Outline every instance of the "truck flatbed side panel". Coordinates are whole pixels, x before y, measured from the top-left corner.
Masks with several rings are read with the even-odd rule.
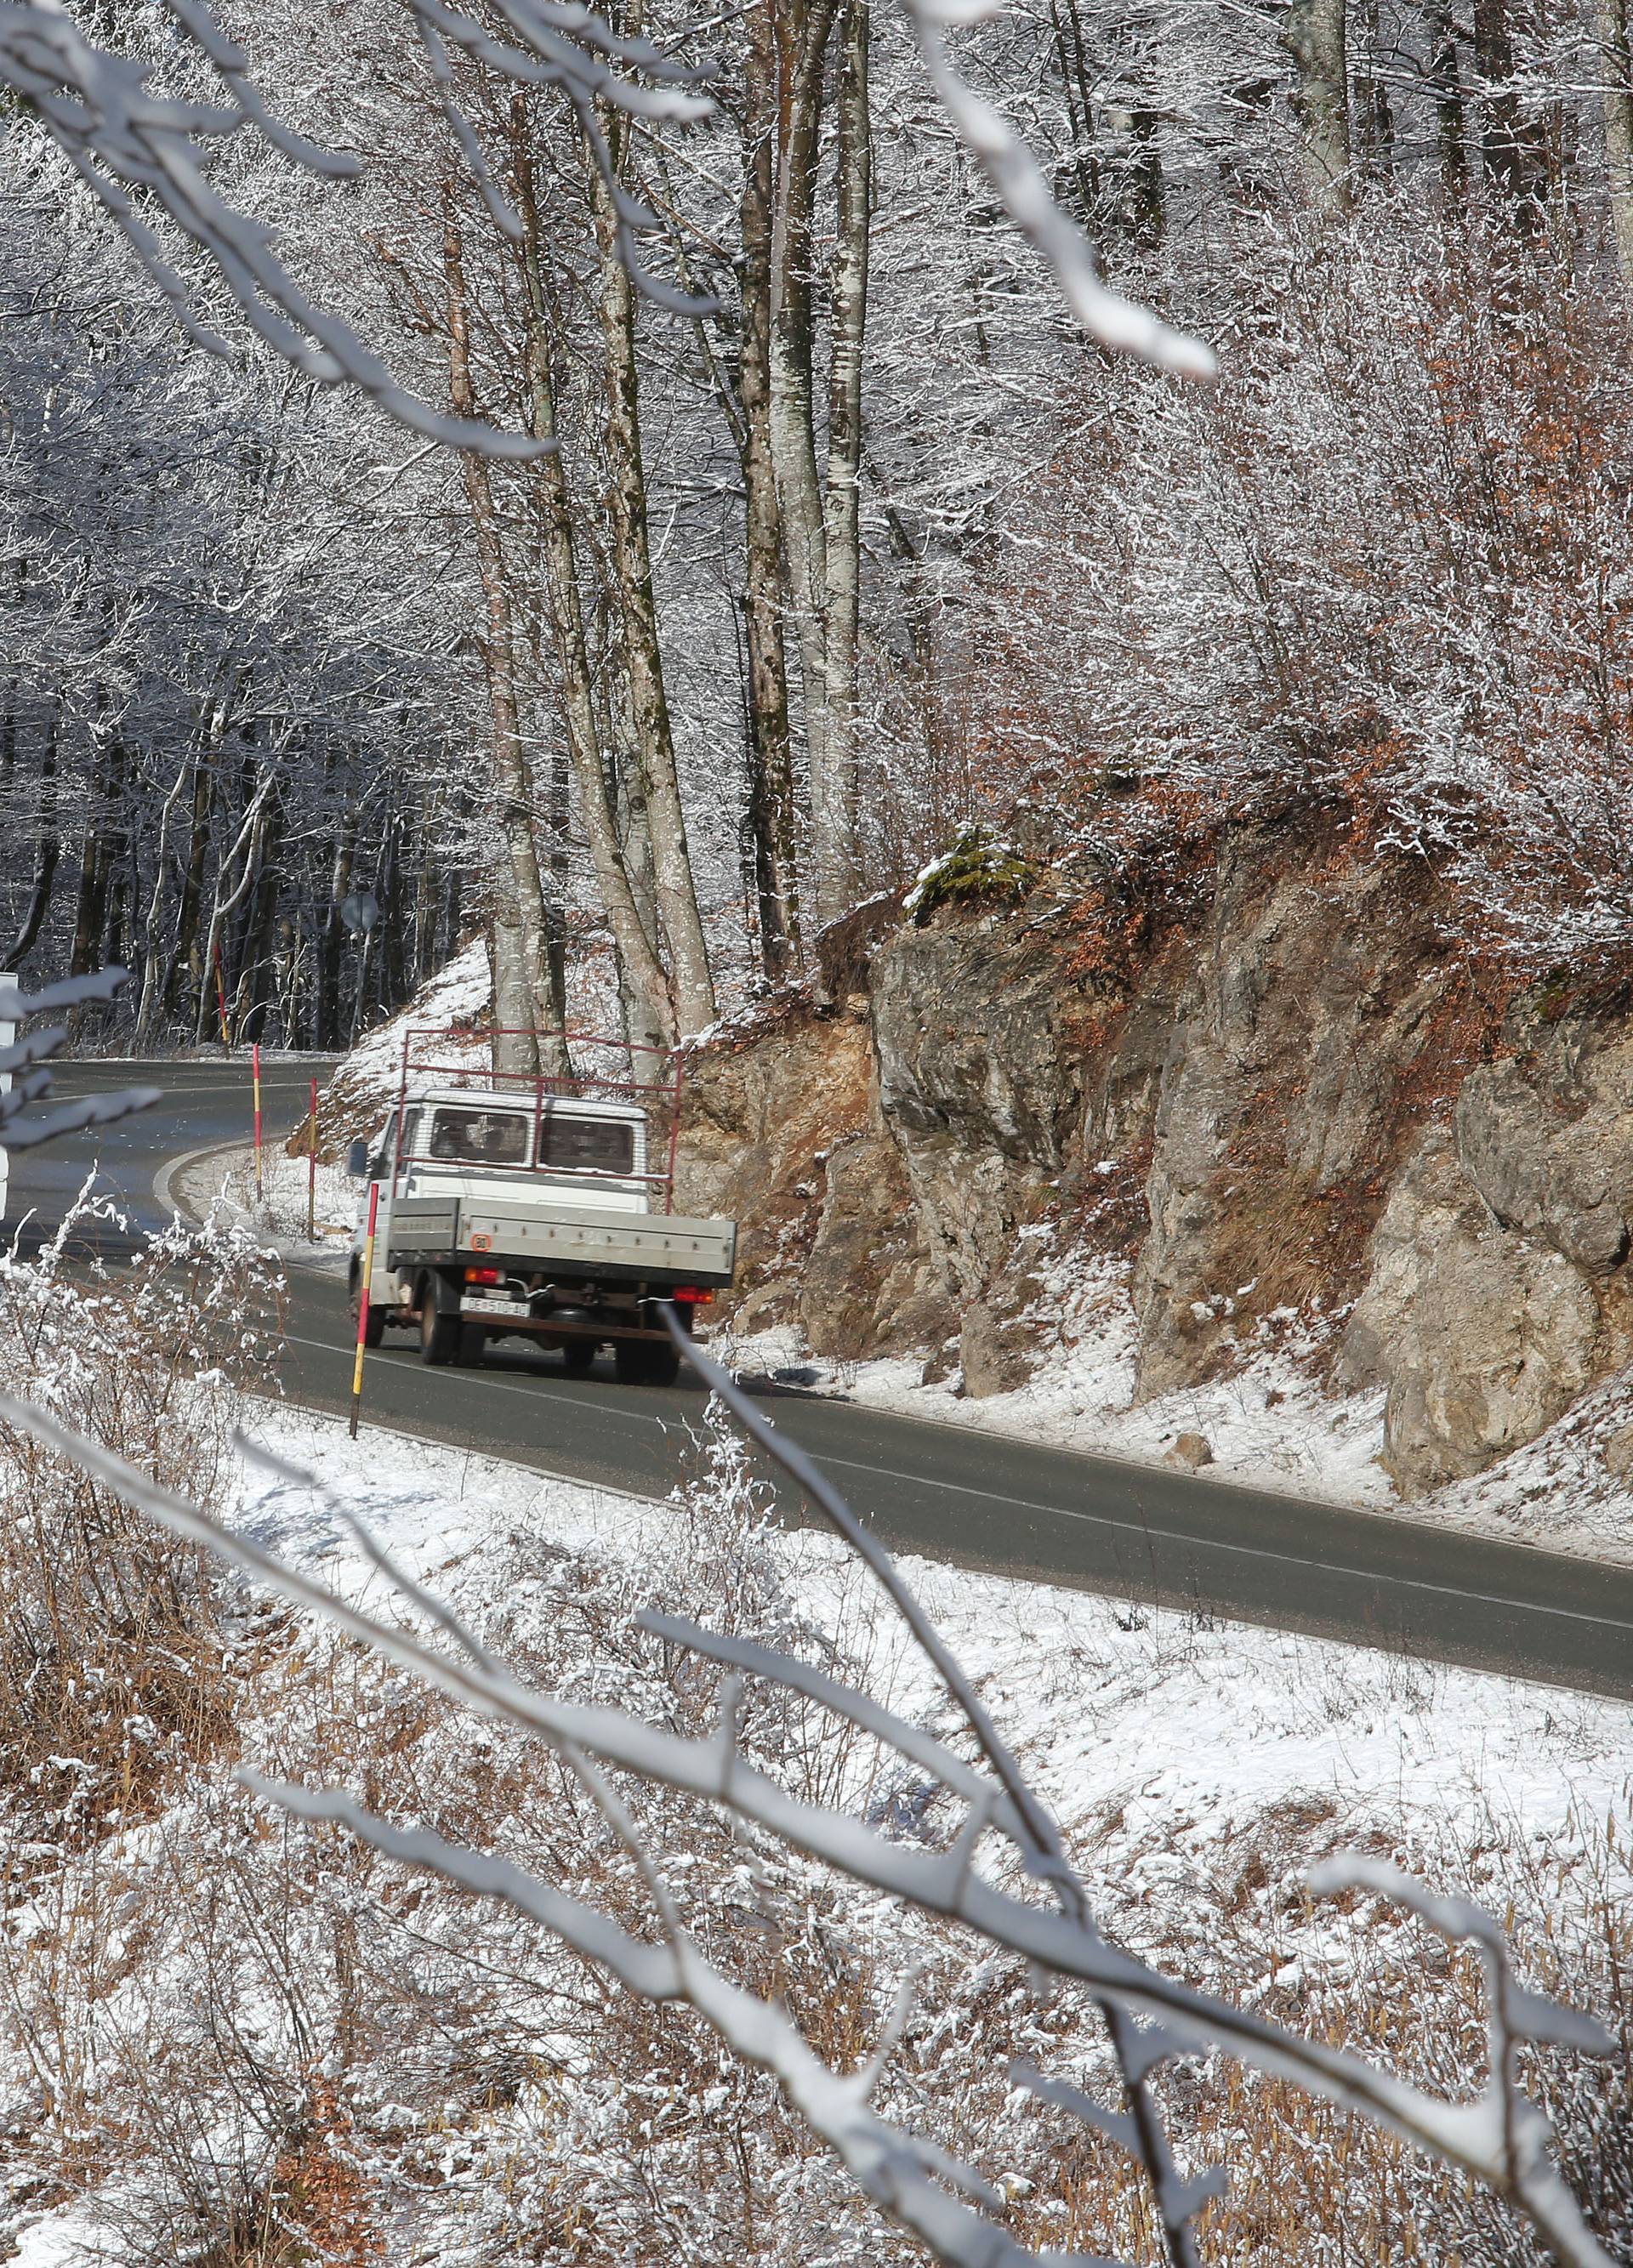
[[[459,1241],[459,1200],[454,1197],[398,1199],[391,1209],[388,1234],[390,1244],[451,1246]]]
[[[684,1217],[627,1215],[615,1221],[602,1214],[565,1219],[558,1210],[490,1208],[473,1203],[465,1208],[461,1225],[462,1244],[544,1264],[558,1259],[591,1267],[601,1261],[632,1269],[729,1277],[735,1256],[735,1228],[730,1223],[691,1219]],[[478,1236],[491,1240],[484,1248],[474,1245]]]
[[[509,1259],[545,1269],[558,1264],[580,1271],[606,1269],[625,1280],[658,1274],[712,1284],[729,1283],[735,1263],[735,1223],[674,1215],[625,1213],[614,1216],[602,1210],[545,1202],[537,1205],[489,1204],[469,1198],[462,1204],[436,1200],[402,1201],[393,1209],[389,1241],[393,1265],[411,1256],[429,1261],[449,1254]]]

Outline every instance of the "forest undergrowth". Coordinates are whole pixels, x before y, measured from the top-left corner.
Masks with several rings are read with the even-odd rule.
[[[11,2229],[50,2226],[54,2257],[256,2268],[364,2262],[876,2264],[919,2257],[811,2137],[768,2078],[735,2061],[694,2017],[630,1995],[510,1911],[396,1867],[337,1830],[298,1824],[233,1783],[233,1761],[309,1785],[341,1784],[381,1814],[506,1856],[649,1939],[659,1927],[642,1870],[564,1761],[506,1725],[476,1720],[331,1630],[276,1613],[126,1524],[81,1476],[8,1441],[7,1685],[43,1771],[10,1774],[0,1819],[8,1924],[0,1960],[0,2191]],[[1216,1835],[1147,1802],[1139,1819],[1074,1802],[1055,1746],[1088,1697],[1148,1719],[1159,1771],[1164,1689],[1203,1660],[1204,1624],[1106,1613],[1104,1638],[1054,1656],[1023,1705],[1021,1756],[1059,1807],[1106,1927],[1133,1952],[1313,2034],[1366,2049],[1454,2095],[1473,2089],[1484,2052],[1481,1988],[1471,1963],[1380,1900],[1312,1905],[1304,1870],[1331,1849],[1358,1845],[1481,1901],[1506,1924],[1526,1981],[1596,2013],[1622,2043],[1608,2070],[1538,2050],[1532,2082],[1559,2129],[1566,2172],[1610,2244],[1633,2235],[1633,1935],[1625,1815],[1574,1818],[1568,1837],[1544,1840],[1509,1812],[1500,1780],[1436,1823],[1376,1795],[1342,1813],[1329,1790],[1266,1802],[1245,1830]],[[756,1993],[780,1997],[831,2066],[854,2070],[877,2049],[905,1977],[917,1977],[880,2103],[993,2182],[1020,2242],[1153,2258],[1155,2232],[1116,2149],[1012,2083],[1017,2056],[1101,2094],[1115,2082],[1097,2021],[1075,1989],[1040,1997],[1029,1971],[683,1796],[617,1776],[618,1791],[706,1955]],[[713,1416],[686,1455],[670,1518],[565,1543],[515,1521],[439,1540],[420,1573],[520,1675],[570,1702],[612,1702],[676,1733],[705,1733],[721,1705],[716,1669],[635,1626],[642,1608],[679,1613],[817,1663],[959,1748],[960,1736],[859,1572],[776,1525],[735,1437]],[[1330,2109],[1208,2058],[1169,2065],[1156,2081],[1184,2165],[1227,2161],[1231,2185],[1201,2225],[1209,2261],[1414,2258],[1508,2264],[1540,2257],[1506,2212]],[[24,1384],[82,1426],[229,1513],[234,1501],[232,1392],[188,1379],[202,1362],[224,1381],[255,1344],[242,1245],[213,1239],[116,1291],[13,1261],[4,1291],[31,1330]],[[841,1803],[903,1840],[941,1848],[957,1830],[935,1782],[809,1699],[753,1680],[739,1707],[741,1752],[802,1798]],[[251,1530],[380,1604],[339,1499],[292,1467],[262,1468]],[[1385,1706],[1408,1719],[1437,1707],[1436,1673],[1338,1653],[1309,1704],[1339,1730]],[[176,1259],[240,1299],[223,1338],[174,1331],[188,1300]],[[61,1631],[58,1674],[28,1679],[19,1632]],[[366,1518],[371,1491],[359,1466],[350,1501]]]
[[[199,1766],[230,1743],[239,1642],[218,1613],[215,1585],[196,1558],[166,1547],[94,1478],[55,1458],[0,1419],[0,1798],[8,1835],[4,1879],[12,1891],[66,1850],[92,1849],[108,1830],[152,1813],[176,1772]],[[219,1503],[232,1475],[228,1439],[240,1384],[263,1366],[277,1307],[278,1285],[252,1238],[234,1228],[173,1226],[141,1240],[129,1266],[76,1262],[70,1249],[88,1232],[128,1233],[114,1205],[85,1188],[36,1259],[0,1253],[0,1394],[26,1398],[202,1502]]]

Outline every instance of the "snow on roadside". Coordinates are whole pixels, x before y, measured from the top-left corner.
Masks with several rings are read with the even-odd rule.
[[[314,1239],[307,1238],[308,1159],[286,1155],[280,1143],[263,1145],[261,1189],[256,1192],[254,1145],[241,1144],[206,1152],[172,1172],[169,1183],[170,1201],[195,1222],[211,1217],[248,1228],[282,1259],[325,1274],[344,1274],[358,1189],[339,1165],[319,1158],[316,1169]]]
[[[1160,1463],[1184,1433],[1201,1434],[1212,1452],[1208,1477],[1378,1510],[1392,1506],[1392,1484],[1376,1461],[1383,1441],[1383,1393],[1336,1397],[1323,1392],[1312,1375],[1312,1332],[1289,1313],[1262,1337],[1238,1373],[1135,1404],[1137,1330],[1124,1268],[1105,1260],[1077,1260],[1048,1272],[1038,1324],[1040,1360],[1032,1376],[1014,1390],[976,1400],[964,1396],[960,1373],[927,1384],[921,1357],[836,1365],[805,1354],[793,1331],[772,1330],[734,1341],[732,1359],[744,1372],[807,1369],[812,1386],[832,1388],[863,1404],[1115,1458]]]
[[[1520,1880],[1526,1926],[1576,1955],[1629,1896],[1633,1707],[1480,1675],[905,1558],[900,1563],[1066,1830],[1103,1916],[1121,1940],[1208,1988],[1286,1998],[1351,1974],[1362,1953],[1343,1924],[1299,1899],[1301,1870],[1337,1847],[1392,1852],[1440,1889],[1481,1896],[1497,1911]],[[87,2198],[33,2179],[0,2228],[24,2268],[70,2268],[157,2255],[119,2242],[122,2227],[149,2230],[169,2175],[131,2136],[121,2042],[197,2038],[200,1999],[269,2073],[331,2020],[332,1915],[356,1921],[364,1880],[374,1992],[387,1946],[485,2088],[472,2102],[441,2059],[379,2017],[403,2004],[379,1997],[348,2066],[343,2165],[363,2178],[388,2257],[422,2260],[502,2257],[514,2257],[513,2198],[592,2179],[621,2197],[624,2069],[601,2031],[565,2036],[547,2096],[485,2092],[519,2016],[559,2027],[561,2002],[530,1984],[539,1941],[492,1909],[357,1874],[343,1841],[314,1874],[285,1853],[267,1874],[262,1841],[232,1804],[228,1752],[208,1762],[163,1819],[120,1830],[88,1862],[122,1926],[162,1884],[153,1929],[110,1941],[107,1981],[75,2005],[76,2038],[103,2044],[97,2083],[76,2117],[107,2152]],[[480,1633],[528,1649],[544,1627],[577,1635],[546,1656],[583,1697],[655,1706],[622,1643],[632,1609],[665,1586],[710,1620],[732,1608],[720,1580],[745,1535],[690,1504],[654,1504],[370,1427],[352,1444],[339,1420],[262,1405],[251,1430],[280,1466],[242,1456],[227,1509],[251,1535],[380,1613],[388,1587],[336,1505],[353,1506],[403,1569],[447,1599]],[[324,1648],[296,1646],[240,1723],[246,1761],[331,1778],[347,1743],[386,1732],[408,1806],[452,1803],[468,1767],[491,1795],[514,1767],[489,1757],[491,1727],[416,1712],[395,1673],[352,1660],[339,1685]],[[825,1530],[757,1531],[746,1556],[783,1631],[828,1633],[876,1697],[935,1731],[952,1729],[944,1697],[864,1574]],[[204,1948],[169,1870],[231,1864],[239,1896],[280,1924]],[[867,2224],[843,2247],[828,2225],[839,2196],[820,2160],[801,2159],[782,2206],[792,2232],[815,2220],[837,2261],[885,2257]],[[913,1922],[869,1898],[837,1914],[839,1949],[876,1960],[884,1981],[919,1942]],[[230,2163],[243,2116],[213,2062],[166,2118],[192,2119]],[[550,1852],[550,1822],[510,1795],[461,1830],[510,1853]],[[920,2038],[924,2057],[977,2010],[986,1978],[944,1978]],[[91,1907],[85,1864],[69,1859],[50,1926]],[[668,1854],[691,1896],[713,1896],[713,1877],[684,1846]],[[735,1867],[720,1893],[735,1925],[743,1911]],[[931,2065],[940,2085],[968,2077],[955,2058]],[[26,2130],[18,2131],[18,2179],[33,2173]],[[1566,1988],[1604,1990],[1592,1962]],[[650,2095],[634,2084],[632,2116],[648,2117]],[[488,1973],[505,1979],[499,2000],[477,1989]]]

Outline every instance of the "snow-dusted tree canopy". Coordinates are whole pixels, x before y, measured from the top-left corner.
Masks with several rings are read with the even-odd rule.
[[[0,966],[129,964],[142,1031],[338,1040],[477,928],[491,935],[505,1021],[546,1021],[617,991],[634,1036],[697,1030],[745,990],[816,968],[814,932],[866,896],[901,887],[972,818],[993,815],[1105,904],[1131,866],[1180,884],[1196,845],[1231,816],[1314,801],[1443,869],[1482,942],[1541,958],[1625,934],[1627,300],[1633,266],[1633,83],[1618,5],[1251,8],[1023,0],[1001,12],[814,0],[598,18],[538,4],[200,11],[133,1],[87,15],[36,0],[5,11],[0,65],[23,102],[6,153],[4,509],[13,624],[0,731]],[[387,910],[372,941],[349,932],[340,909],[364,886]]]

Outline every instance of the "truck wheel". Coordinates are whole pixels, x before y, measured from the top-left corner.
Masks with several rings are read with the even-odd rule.
[[[457,1308],[457,1294],[439,1277],[427,1278],[420,1302],[421,1359],[426,1365],[441,1366],[454,1361],[461,1351],[462,1325]]]
[[[364,1324],[363,1337],[365,1347],[377,1350],[382,1343],[388,1310],[386,1305],[370,1302]],[[351,1271],[350,1292],[350,1305],[354,1322],[358,1314],[360,1294],[360,1269],[354,1263]]]
[[[614,1344],[616,1373],[621,1383],[669,1387],[677,1381],[681,1357],[673,1344],[645,1340],[618,1339]]]
[[[569,1375],[581,1377],[588,1373],[593,1366],[597,1351],[597,1343],[589,1337],[573,1337],[564,1341],[560,1349],[565,1369]]]

